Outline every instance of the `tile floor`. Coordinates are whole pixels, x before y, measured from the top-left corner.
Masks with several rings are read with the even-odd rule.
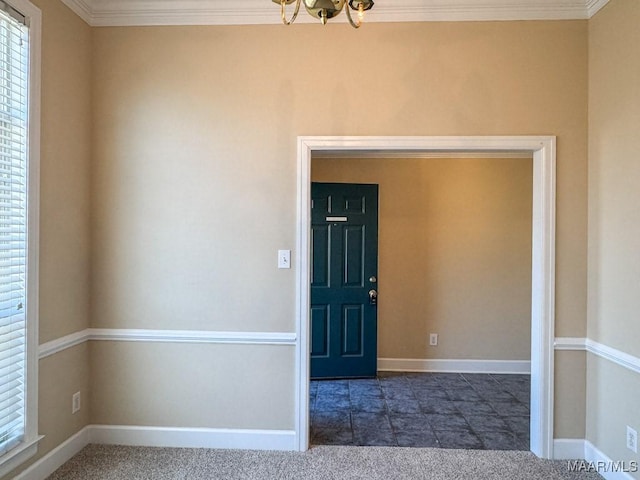
[[[349,445],[459,448],[470,449],[529,450],[529,429],[530,375],[522,375],[420,373],[380,372],[377,379],[337,380],[310,381],[311,444],[316,445]]]

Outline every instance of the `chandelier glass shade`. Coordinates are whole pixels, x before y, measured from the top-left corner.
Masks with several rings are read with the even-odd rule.
[[[340,14],[346,5],[346,11],[349,22],[355,29],[361,26],[364,16],[364,12],[371,9],[374,4],[373,0],[273,0],[274,3],[280,4],[282,21],[286,26],[294,23],[300,10],[301,3],[303,3],[308,13],[312,16],[319,19],[325,25],[328,20]],[[295,3],[294,9],[291,18],[287,19],[286,6]],[[357,13],[355,21],[354,19],[351,10]]]

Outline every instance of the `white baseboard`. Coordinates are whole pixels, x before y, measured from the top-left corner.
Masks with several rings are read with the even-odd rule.
[[[585,439],[554,439],[553,445],[554,451],[553,459],[558,460],[585,459]]]
[[[283,450],[288,451],[295,450],[295,431],[291,430],[214,429],[202,428],[187,428],[107,425],[90,425],[89,442],[99,444],[113,444],[135,446],[169,447],[184,448],[215,448],[257,450]]]
[[[45,455],[29,467],[15,477],[14,480],[42,480],[46,478],[86,446],[89,442],[89,428],[85,427]]]
[[[190,448],[213,448],[267,450],[282,450],[289,451],[296,450],[295,432],[288,430],[211,429],[191,428],[121,426],[101,425],[91,425],[84,428],[47,454],[14,478],[14,480],[44,480],[56,470],[90,443],[101,444],[113,444],[135,446]],[[628,472],[621,470],[621,462],[615,462],[591,443],[583,439],[554,439],[554,460],[571,460],[582,459],[607,480],[635,480]],[[622,465],[628,468],[632,465],[627,463]]]
[[[530,361],[499,360],[477,360],[455,359],[402,359],[378,358],[378,370],[383,371],[433,372],[464,373],[489,373],[512,374],[529,374],[531,370],[531,365]]]
[[[214,429],[192,428],[152,427],[97,425],[89,425],[38,460],[32,465],[14,478],[14,480],[44,480],[56,470],[90,443],[99,444],[112,444],[137,446],[191,448],[214,448],[260,450],[282,450],[287,451],[296,450],[295,432],[287,430]]]
[[[633,466],[630,462],[614,461],[586,439],[554,439],[554,454],[553,456],[555,460],[584,460],[584,463],[577,464],[585,471],[590,470],[598,473],[606,480],[634,480],[634,477],[630,475],[629,471]]]
[[[634,480],[634,477],[626,471],[619,471],[621,466],[625,466],[628,470],[631,465],[630,462],[623,463],[614,461],[590,442],[585,439],[585,452],[584,456],[586,461],[591,463],[597,468],[597,472],[606,480]],[[636,470],[639,463],[636,461]]]

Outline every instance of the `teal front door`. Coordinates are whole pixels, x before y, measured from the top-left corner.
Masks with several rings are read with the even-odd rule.
[[[378,214],[378,185],[323,183],[311,183],[311,245],[312,253],[311,276],[311,378],[342,378],[375,377],[377,368],[377,312]]]

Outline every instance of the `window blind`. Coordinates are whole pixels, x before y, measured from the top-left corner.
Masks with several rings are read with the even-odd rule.
[[[0,456],[22,441],[25,435],[26,327],[27,205],[28,117],[29,34],[24,17],[4,2],[0,0]]]

